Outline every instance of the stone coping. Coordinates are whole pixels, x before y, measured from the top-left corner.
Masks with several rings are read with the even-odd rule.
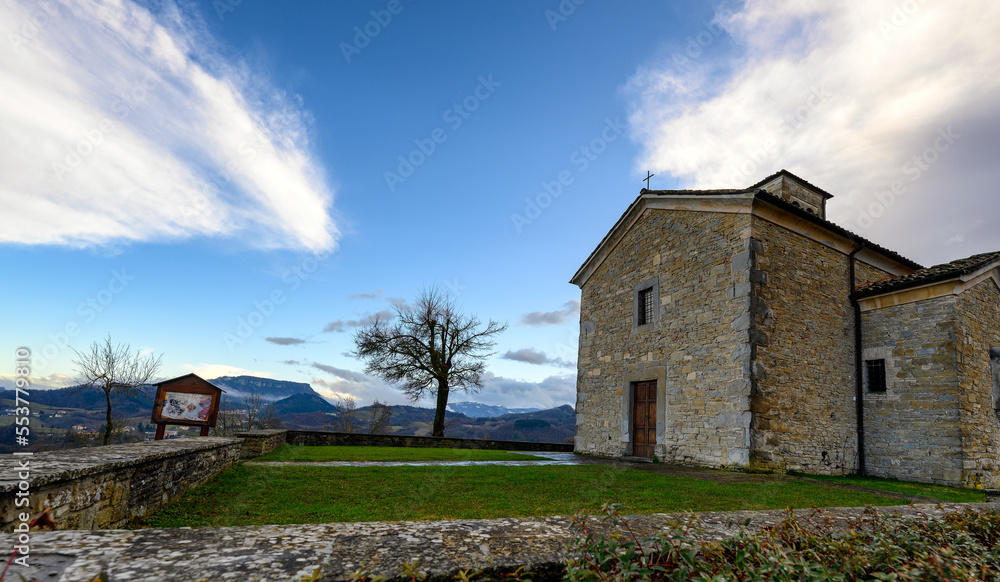
[[[379,435],[359,433],[347,433],[328,431],[312,431],[289,429],[287,433],[286,442],[293,445],[320,446],[324,445],[343,446],[423,447],[462,448],[488,450],[573,452],[573,445],[564,443],[538,442],[479,439],[406,435]]]
[[[104,446],[39,452],[29,455],[0,455],[0,494],[16,491],[20,482],[17,474],[23,470],[21,463],[27,462],[30,475],[28,480],[32,489],[56,482],[79,479],[85,476],[138,465],[152,461],[186,454],[195,451],[217,448],[241,442],[240,439],[219,437],[195,437]]]
[[[343,580],[363,568],[371,574],[398,575],[400,565],[420,560],[419,569],[438,579],[446,579],[461,569],[488,569],[511,570],[522,565],[538,573],[532,580],[559,580],[571,534],[569,517],[553,517],[413,522],[383,522],[215,528],[35,532],[31,533],[30,574],[43,579],[64,582],[90,582],[103,568],[112,581],[156,580],[162,582],[233,580],[252,582],[311,579],[327,581]],[[747,519],[751,529],[774,524],[789,516],[785,510],[638,515],[630,520],[641,536],[668,529],[679,520],[695,518],[704,538],[723,539],[736,534]],[[939,516],[945,512],[969,508],[981,511],[997,511],[994,503],[893,506],[876,508],[886,514]],[[864,514],[864,508],[826,508],[818,511],[831,518],[835,527]],[[815,509],[796,509],[793,514],[803,519],[815,515]],[[0,547],[13,547],[13,534],[0,535]],[[14,566],[7,576],[30,573]],[[593,529],[600,532],[604,526],[594,518]]]
[[[283,433],[287,433],[289,429],[262,429],[258,430],[255,430],[239,432],[234,435],[241,438],[245,437],[258,438],[264,438],[278,435]]]

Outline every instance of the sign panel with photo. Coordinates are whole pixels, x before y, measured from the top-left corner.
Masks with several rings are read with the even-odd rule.
[[[176,420],[203,421],[208,420],[212,402],[212,396],[205,394],[184,393],[176,392],[166,392],[165,401],[162,411],[162,417]]]
[[[217,416],[223,390],[193,373],[158,383],[151,419],[157,426],[155,441],[164,439],[166,425],[201,426],[201,436],[208,436],[210,428],[216,426]]]

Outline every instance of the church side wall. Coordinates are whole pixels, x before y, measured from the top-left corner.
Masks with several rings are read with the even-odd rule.
[[[866,473],[872,476],[950,485],[960,484],[962,474],[962,436],[958,380],[956,376],[957,318],[955,296],[948,296],[877,309],[863,314],[864,359],[884,359],[886,370],[886,393],[864,393]]]
[[[958,363],[963,463],[962,485],[969,487],[1000,488],[1000,465],[997,460],[1000,453],[1000,423],[995,409],[1000,403],[994,403],[994,383],[989,350],[1000,346],[1000,290],[992,280],[985,280],[962,293],[957,301],[959,350]]]
[[[647,210],[581,289],[581,322],[575,450],[582,453],[612,456],[631,455],[629,428],[630,384],[635,381],[657,380],[657,456],[667,461],[708,465],[747,465],[749,438],[749,383],[743,379],[743,365],[739,357],[748,332],[734,324],[746,311],[746,299],[734,297],[735,278],[733,261],[746,252],[749,214]],[[653,325],[634,327],[634,296],[636,287],[656,283],[658,311]]]
[[[856,469],[856,428],[854,348],[854,317],[849,295],[850,279],[849,256],[763,219],[754,218],[753,233],[763,247],[756,257],[756,267],[767,278],[755,291],[758,307],[755,322],[757,339],[755,367],[755,393],[751,401],[753,413],[751,468],[763,471],[794,470],[820,474],[848,474]],[[857,281],[882,279],[888,274],[859,261]]]

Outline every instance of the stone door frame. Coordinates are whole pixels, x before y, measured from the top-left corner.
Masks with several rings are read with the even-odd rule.
[[[633,449],[632,420],[634,396],[633,389],[635,382],[656,381],[656,441],[654,447],[654,453],[659,459],[663,460],[665,456],[666,412],[666,367],[658,367],[644,367],[624,374],[621,392],[621,422],[622,442],[621,456],[631,456]]]

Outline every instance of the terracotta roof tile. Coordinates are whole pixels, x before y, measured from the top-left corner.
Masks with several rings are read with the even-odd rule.
[[[908,275],[884,279],[859,286],[855,292],[858,297],[866,297],[950,279],[973,272],[992,262],[1000,262],[1000,251],[988,252],[918,270]]]

